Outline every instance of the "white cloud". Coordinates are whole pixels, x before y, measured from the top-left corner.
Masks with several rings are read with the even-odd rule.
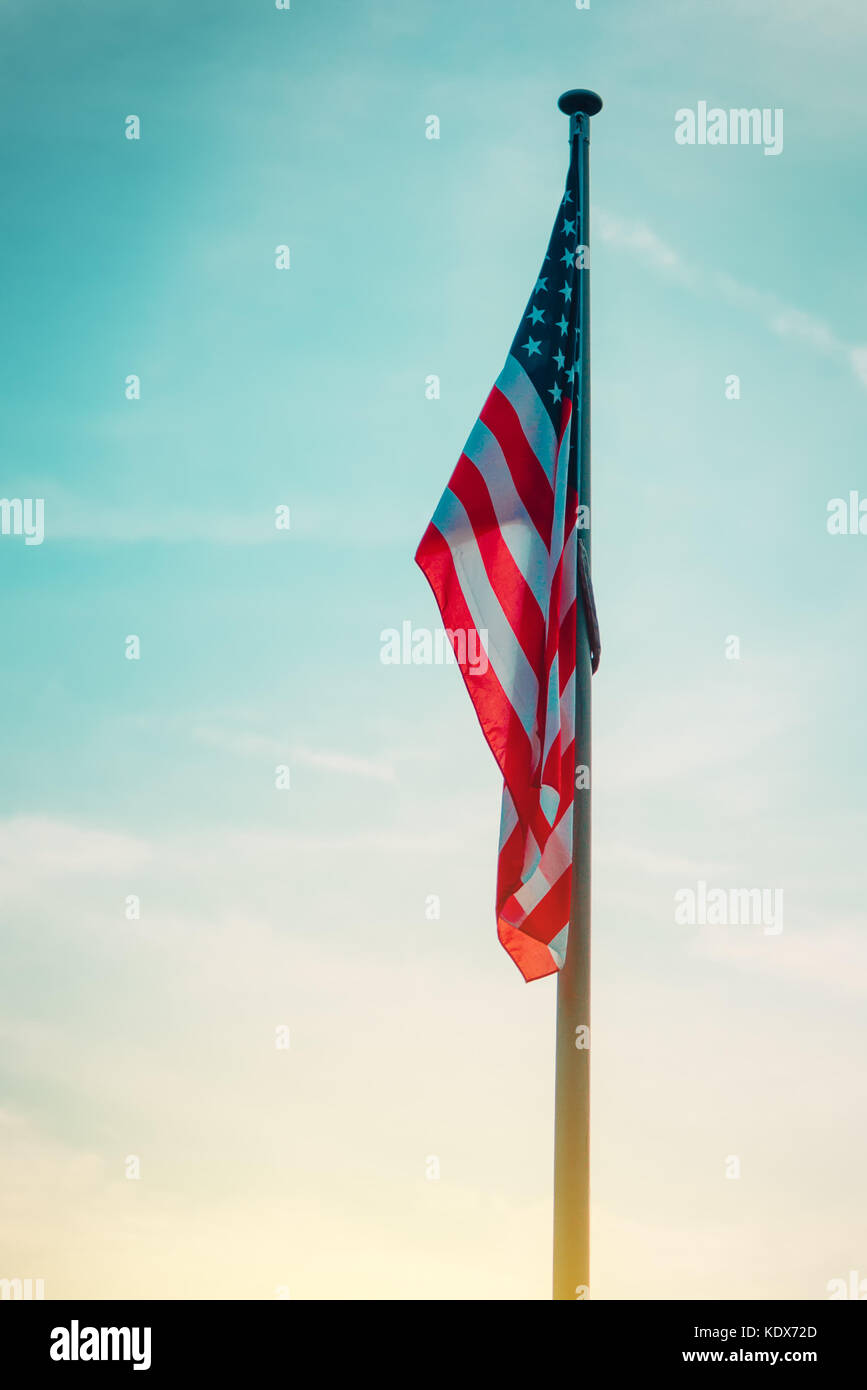
[[[730,965],[737,969],[781,981],[839,995],[860,998],[867,996],[867,924],[836,924],[808,931],[784,931],[776,937],[730,927],[703,927],[698,930],[691,951],[694,956]]]
[[[393,783],[396,779],[394,768],[387,763],[334,751],[318,750],[297,747],[293,752],[293,760],[302,764],[349,776],[356,776]]]
[[[132,835],[84,826],[44,816],[22,815],[0,822],[0,880],[17,881],[24,875],[45,878],[68,874],[81,875],[96,872],[109,875],[126,873],[147,863],[151,856],[151,848],[147,842]]]
[[[867,346],[853,347],[850,351],[850,356],[853,369],[856,375],[863,384],[867,387]]]
[[[288,744],[282,740],[248,731],[228,729],[212,725],[200,726],[193,727],[192,736],[195,741],[239,756],[248,757],[286,758],[288,754]]]
[[[235,731],[212,725],[195,727],[192,732],[195,740],[239,756],[266,757],[285,761],[290,767],[294,764],[316,768],[339,775],[363,778],[391,783],[396,781],[395,769],[387,759],[368,758],[335,750],[314,749],[300,745],[292,745],[280,739],[247,731]]]
[[[392,898],[381,871],[405,849],[417,852],[419,887],[425,892],[429,851],[460,847],[460,827],[433,847],[428,836],[370,828],[356,833],[335,870],[341,837],[238,831],[134,837],[43,817],[0,823],[0,845],[22,876],[7,957],[41,973],[35,998],[6,971],[0,1058],[15,1069],[0,1126],[8,1158],[0,1200],[5,1275],[45,1277],[48,1297],[270,1297],[279,1283],[295,1297],[546,1297],[549,1277],[552,987],[526,988],[499,956],[486,912],[446,899],[441,923],[426,923],[420,899]],[[729,1016],[675,978],[646,978],[607,950],[599,953],[599,1175],[596,1222],[602,1296],[639,1296],[648,1285],[674,1298],[698,1278],[703,1296],[717,1296],[742,1275],[742,1230],[753,1229],[759,1249],[771,1229],[764,1213],[779,1184],[776,1150],[765,1129],[768,1048],[776,1048],[775,1121],[780,1130],[802,1116],[803,1067],[793,1068],[787,1048],[804,1040],[800,1019],[779,1014],[779,989],[753,1019],[739,1012],[734,1042]],[[853,1171],[834,1191],[858,1192],[864,1139],[850,1099],[857,1054],[834,1062],[837,1033],[809,1056],[814,1075],[830,1074],[821,1103]],[[810,1264],[791,1276],[776,1263],[751,1271],[749,1289],[757,1296],[804,1296],[818,1266],[832,1274],[848,1249],[835,1233],[814,1239]],[[128,923],[105,889],[105,873],[143,858],[141,922]],[[739,1219],[730,1227],[731,1184],[705,1181],[736,1141],[752,1164]],[[708,1272],[689,1258],[687,1233],[666,1217],[687,1182],[693,1230],[719,1252]],[[634,1133],[651,1134],[653,1162],[641,1181],[641,1231],[633,1230]],[[130,1152],[142,1158],[142,1179],[127,1182],[122,1164]],[[441,1181],[424,1181],[428,1154],[442,1159]],[[275,1050],[274,1028],[289,1024],[291,1049]],[[815,1218],[828,1226],[834,1202],[828,1194]],[[450,934],[456,955],[435,944]],[[327,855],[308,866],[311,848]],[[660,1245],[652,1227],[672,1235]]]
[[[867,386],[867,346],[847,344],[823,321],[799,309],[785,304],[772,294],[741,283],[724,273],[706,270],[689,262],[643,223],[617,218],[600,208],[594,215],[594,227],[601,240],[637,256],[649,266],[699,293],[716,294],[759,315],[769,331],[781,337],[800,342],[823,355],[835,357],[847,363],[862,385]]]

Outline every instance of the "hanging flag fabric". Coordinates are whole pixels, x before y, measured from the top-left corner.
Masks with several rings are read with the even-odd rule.
[[[580,397],[580,298],[584,252],[576,170],[571,168],[542,269],[504,364],[417,551],[416,560],[428,579],[481,726],[504,779],[495,907],[499,938],[527,981],[551,974],[563,965],[568,931],[572,874],[572,816],[575,787],[575,701],[576,601],[586,604],[595,670],[599,649],[585,554],[579,557]],[[488,660],[468,662],[467,653],[484,651]]]

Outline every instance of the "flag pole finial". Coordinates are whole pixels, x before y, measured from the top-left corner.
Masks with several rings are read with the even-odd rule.
[[[585,89],[573,89],[564,93],[559,97],[557,105],[561,112],[568,115],[581,114],[594,117],[602,109],[603,103],[601,98],[595,92]]]

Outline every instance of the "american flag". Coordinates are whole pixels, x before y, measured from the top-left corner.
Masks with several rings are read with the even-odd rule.
[[[565,960],[571,896],[573,799],[575,792],[575,670],[579,552],[581,557],[583,602],[591,602],[586,556],[579,548],[580,408],[581,346],[580,342],[583,248],[578,159],[573,142],[573,162],[543,264],[509,354],[417,550],[416,559],[431,586],[481,726],[504,779],[497,877],[496,912],[499,940],[528,981],[556,972]],[[485,649],[488,662],[467,664],[466,653]],[[598,638],[592,638],[594,670],[598,656]]]

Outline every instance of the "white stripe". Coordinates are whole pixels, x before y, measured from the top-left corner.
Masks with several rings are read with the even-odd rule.
[[[521,883],[526,883],[536,871],[541,859],[541,853],[537,841],[527,828],[525,832],[524,855],[521,876]]]
[[[504,784],[501,812],[501,821],[499,847],[501,852],[518,822],[518,817],[514,802],[508,787]]]
[[[577,572],[578,556],[578,531],[574,527],[566,540],[562,555],[563,569],[563,581],[562,585],[559,617],[561,624],[575,598],[578,586]]]
[[[559,650],[555,650],[549,673],[546,695],[544,740],[543,747],[543,765],[560,730],[561,721],[559,689]]]
[[[553,481],[557,448],[557,439],[550,417],[533,384],[520,362],[510,354],[495,384],[516,410],[524,433],[549,480]]]
[[[538,869],[529,878],[515,894],[515,899],[519,905],[524,916],[528,916],[550,890],[551,885]]]
[[[548,949],[557,968],[561,970],[565,962],[566,951],[568,938],[568,922],[548,945]]]
[[[473,623],[479,632],[488,631],[486,649],[492,668],[530,741],[534,765],[538,758],[539,742],[535,726],[538,691],[537,678],[512,629],[488,578],[466,510],[456,495],[446,488],[432,520],[448,544],[464,598]]]
[[[468,439],[463,452],[479,470],[490,495],[503,539],[544,615],[549,595],[548,550],[516,489],[504,454],[496,438],[480,419]]]
[[[548,840],[543,854],[541,866],[552,885],[557,882],[572,860],[572,809],[566,811]]]
[[[539,904],[565,871],[571,860],[571,815],[567,813],[549,837],[538,868],[527,880],[514,896],[526,915],[530,914]]]

